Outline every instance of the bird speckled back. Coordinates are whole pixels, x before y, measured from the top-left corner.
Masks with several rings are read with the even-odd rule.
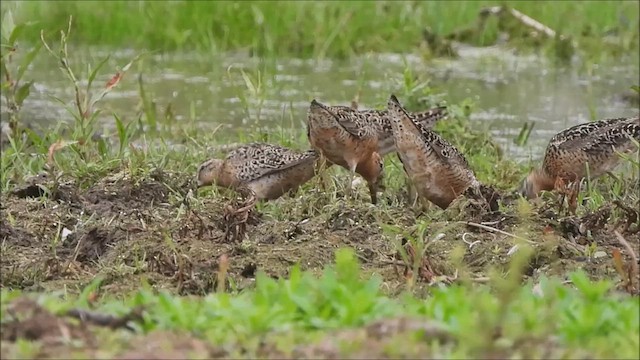
[[[441,161],[466,167],[468,167],[468,162],[462,153],[455,147],[439,135],[429,129],[421,123],[415,122],[410,115],[400,104],[396,97],[392,95],[392,100],[390,100],[389,105],[392,111],[394,121],[398,130],[396,134],[400,135],[410,133],[419,134],[417,145],[425,144],[428,148],[424,151],[435,154]]]
[[[229,151],[224,159],[211,159],[200,165],[197,175],[198,187],[214,184],[223,187],[237,189],[241,187],[250,189],[255,195],[257,199],[273,200],[279,197],[290,190],[294,190],[312,178],[316,173],[316,161],[320,155],[314,150],[308,150],[304,152],[300,152],[276,145],[256,142],[241,146]]]
[[[396,97],[392,95],[389,100],[388,108],[391,115],[393,132],[398,155],[408,176],[412,179],[419,193],[430,201],[442,208],[446,208],[453,200],[470,186],[479,184],[470,168],[466,159],[456,148],[436,133],[413,121],[407,112],[400,104]]]
[[[305,161],[314,161],[318,156],[317,152],[311,149],[304,152],[298,152],[281,146],[255,142],[235,149],[229,152],[226,157],[227,162],[242,164],[238,169],[237,178],[242,181],[251,181],[278,170],[282,170]]]
[[[352,194],[351,189],[353,176],[356,172],[367,181],[371,195],[372,203],[376,204],[376,198],[377,189],[383,173],[382,159],[378,153],[378,139],[377,130],[374,124],[367,120],[367,115],[350,107],[342,106],[336,106],[330,107],[313,100],[310,105],[307,120],[307,136],[312,147],[321,153],[328,162],[342,167],[350,171],[350,178],[347,186],[348,192]]]
[[[388,110],[365,110],[373,113],[369,118],[375,125],[378,132],[378,140],[379,152],[382,157],[389,153],[396,151],[395,147],[395,143],[393,139],[393,131]],[[447,115],[447,107],[441,106],[424,111],[411,113],[407,112],[407,116],[422,128],[429,129],[433,128],[436,122],[443,118]]]
[[[341,119],[356,118],[352,123],[361,126],[364,124],[371,125],[375,131],[378,138],[378,153],[383,156],[395,151],[395,146],[388,109],[378,110],[373,109],[359,110],[345,106],[324,106],[325,109],[335,114]],[[425,111],[408,113],[412,120],[426,128],[430,129],[440,120],[448,115],[446,106],[439,106]],[[311,129],[307,128],[308,136]]]
[[[573,126],[555,135],[550,141],[545,153],[543,169],[551,176],[562,176],[571,179],[580,178],[586,175],[585,163],[589,163],[590,176],[596,177],[614,169],[619,161],[618,152],[626,153],[636,148],[630,138],[640,141],[640,116],[636,116],[629,118],[612,118]]]
[[[368,116],[359,111],[347,106],[327,106],[320,103],[313,99],[308,112],[308,136],[312,127],[323,128],[334,128],[339,125],[344,131],[358,139],[366,139],[376,137],[377,135],[376,129],[368,119]]]

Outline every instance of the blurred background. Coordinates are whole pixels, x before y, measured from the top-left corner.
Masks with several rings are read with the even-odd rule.
[[[355,98],[360,108],[383,108],[390,93],[396,93],[413,111],[440,103],[460,104],[469,111],[474,128],[488,131],[514,157],[522,160],[540,157],[540,150],[554,133],[576,123],[607,117],[629,116],[638,111],[638,96],[629,88],[639,83],[638,27],[638,1],[464,1],[375,1],[316,2],[256,1],[229,2],[179,1],[1,1],[3,39],[10,38],[10,29],[21,23],[15,42],[15,63],[45,39],[56,52],[62,29],[66,32],[72,17],[68,46],[70,64],[80,73],[106,59],[95,81],[104,84],[121,68],[140,55],[115,89],[104,98],[99,123],[105,133],[114,127],[111,112],[117,112],[124,122],[141,119],[157,128],[164,123],[186,123],[195,131],[218,131],[221,137],[273,131],[291,132],[291,138],[304,136],[304,121],[310,99],[334,105],[348,105]],[[42,48],[23,75],[33,85],[20,113],[22,121],[43,129],[53,129],[56,124],[73,119],[53,97],[68,99],[75,93],[59,67],[59,60]],[[3,96],[3,115],[7,112],[7,102]]]

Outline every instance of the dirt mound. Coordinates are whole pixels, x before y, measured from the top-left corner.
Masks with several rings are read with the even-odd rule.
[[[74,341],[76,345],[83,348],[92,349],[98,344],[95,337],[83,323],[78,324],[57,316],[38,305],[35,301],[25,298],[20,298],[11,303],[7,310],[8,319],[4,319],[1,326],[2,340],[1,354],[3,358],[10,358],[14,357],[11,353],[14,345],[17,340],[39,341],[42,345],[34,356],[40,358],[54,358],[69,353],[69,342]]]
[[[219,358],[227,355],[224,350],[214,348],[204,341],[182,334],[160,331],[152,332],[145,335],[130,335],[122,337],[114,347],[108,344],[110,337],[105,335],[104,331],[124,331],[131,320],[140,320],[140,315],[117,318],[105,314],[95,313],[84,310],[72,309],[62,314],[53,314],[29,298],[18,298],[9,304],[7,311],[8,319],[3,319],[2,328],[2,358],[12,358],[12,352],[17,345],[16,341],[21,340],[38,341],[42,346],[34,347],[35,351],[32,355],[38,358],[69,358],[80,351],[84,357],[95,358],[134,359],[181,359],[188,353],[190,357],[205,358]],[[73,341],[73,346],[68,345]]]
[[[213,359],[218,358],[223,358],[227,356],[227,352],[222,349],[216,349],[204,341],[182,334],[177,334],[173,332],[160,331],[156,331],[147,335],[134,339],[128,346],[128,350],[113,359],[131,359],[161,360],[166,359],[184,359],[186,353],[191,358]]]
[[[24,230],[20,228],[15,228],[3,219],[0,223],[0,239],[7,241],[8,244],[11,245],[26,247],[30,246],[34,241],[33,236]]]

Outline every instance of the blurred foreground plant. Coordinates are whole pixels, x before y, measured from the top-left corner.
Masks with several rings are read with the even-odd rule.
[[[306,347],[316,342],[320,335],[332,341],[325,346],[335,350],[336,357],[355,357],[362,350],[371,350],[369,357],[391,356],[412,358],[417,356],[421,345],[429,344],[420,355],[438,358],[512,358],[583,358],[588,354],[594,358],[603,358],[613,353],[622,358],[638,358],[638,299],[612,292],[612,283],[607,281],[592,281],[582,272],[570,273],[567,280],[541,278],[539,284],[519,286],[530,259],[531,251],[525,246],[514,255],[506,275],[494,273],[488,285],[471,286],[462,283],[434,288],[427,300],[406,294],[395,299],[381,294],[379,277],[363,277],[355,251],[343,248],[335,252],[335,264],[327,265],[319,277],[295,265],[287,278],[274,279],[265,273],[259,271],[254,289],[238,293],[216,292],[200,297],[184,297],[173,295],[164,290],[156,291],[146,284],[126,299],[115,299],[109,292],[109,285],[96,278],[77,298],[48,293],[32,296],[40,306],[57,315],[60,325],[69,312],[103,314],[105,318],[125,318],[137,309],[143,309],[142,315],[128,322],[133,332],[118,340],[122,344],[137,336],[156,331],[174,331],[193,336],[232,351],[242,350],[245,357],[261,357],[260,349],[266,344],[289,354],[294,347]],[[36,318],[15,320],[12,305],[27,294],[1,289],[0,312],[3,326],[12,321],[32,321]],[[394,320],[403,318],[424,324],[437,324],[447,337],[435,337],[424,334],[421,327],[395,331]],[[121,350],[106,336],[99,336],[98,343],[100,350],[115,357],[111,351]],[[18,354],[34,356],[33,349],[14,349]],[[82,355],[85,348],[79,343],[72,349]],[[351,331],[363,326],[365,331],[353,336]],[[377,340],[386,342],[384,349],[376,348]],[[385,326],[372,327],[373,321]],[[420,329],[420,336],[410,336]]]

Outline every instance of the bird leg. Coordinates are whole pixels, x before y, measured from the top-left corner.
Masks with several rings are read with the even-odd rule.
[[[416,203],[414,203],[413,207],[416,211],[417,217],[421,214],[427,214],[429,210],[431,207],[431,202],[428,200],[418,195],[416,198]]]
[[[375,181],[370,181],[368,182],[368,186],[370,193],[371,199],[371,203],[375,205],[377,204],[377,196],[378,186]]]
[[[325,156],[321,154],[318,160],[316,167],[316,174],[320,174],[320,182],[319,186],[323,192],[326,192],[327,188],[328,188],[327,183],[328,183],[327,176],[327,172],[328,168],[332,165]]]
[[[350,164],[349,163],[350,169],[349,168],[350,173],[349,180],[347,188],[347,194],[350,199],[353,199],[353,182],[355,177],[357,165],[357,162],[354,162]]]
[[[567,209],[569,214],[575,214],[577,207],[577,199],[580,189],[580,181],[581,180],[577,179],[568,183],[562,178],[558,177],[555,181],[554,185],[554,189],[561,194],[561,199],[559,205],[558,212],[561,213],[563,209],[564,205],[565,199],[567,199]]]
[[[580,182],[581,181],[577,180],[571,184],[569,185],[568,194],[568,209],[570,214],[575,215],[577,207],[577,199],[580,189]]]
[[[406,183],[408,195],[408,199],[410,206],[414,207],[417,205],[418,199],[418,194],[416,189],[413,183],[410,179],[406,178]]]
[[[558,205],[558,213],[561,213],[564,206],[564,203],[567,192],[566,189],[566,185],[564,181],[561,177],[557,177],[554,184],[554,188],[560,195],[560,201]]]
[[[424,213],[426,214],[429,210],[431,206],[431,202],[427,199],[421,196],[420,195],[417,188],[413,177],[407,176],[405,179],[405,183],[407,187],[408,197],[408,205],[415,210],[416,214]]]
[[[230,240],[235,241],[243,238],[246,230],[246,225],[250,212],[256,204],[257,200],[255,193],[250,189],[246,187],[241,187],[236,190],[246,199],[236,207],[230,204],[225,205],[223,217],[225,224],[225,234],[224,236],[225,240]]]

